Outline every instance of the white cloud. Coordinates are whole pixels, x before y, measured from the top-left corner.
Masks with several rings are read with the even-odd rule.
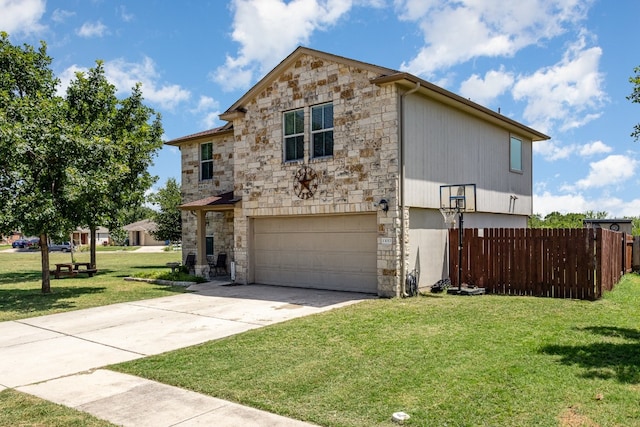
[[[118,92],[128,92],[138,82],[142,82],[142,91],[146,100],[158,104],[164,108],[171,109],[180,103],[189,99],[191,95],[189,91],[176,84],[162,84],[157,81],[161,78],[155,68],[155,64],[152,59],[148,57],[144,57],[142,63],[135,63],[127,62],[121,59],[105,62],[104,66],[107,79],[116,86]]]
[[[213,98],[205,96],[201,96],[196,107],[193,111],[194,112],[200,112],[208,110],[212,108],[219,108],[219,103]]]
[[[589,202],[584,198],[582,194],[564,194],[556,195],[547,191],[540,194],[534,194],[533,199],[533,211],[535,214],[539,214],[543,217],[552,212],[559,212],[564,214],[569,213],[579,213],[589,210]]]
[[[483,105],[488,105],[497,97],[503,93],[513,85],[514,77],[512,73],[506,72],[502,68],[499,70],[491,70],[487,72],[483,78],[474,74],[460,85],[460,94],[463,96]]]
[[[602,50],[598,47],[587,48],[584,36],[569,48],[560,62],[550,67],[543,68],[530,75],[519,78],[513,89],[513,97],[517,100],[524,100],[528,103],[522,115],[537,128],[545,130],[551,128],[553,124],[559,123],[562,131],[581,126],[600,116],[599,112],[589,112],[599,108],[608,100],[602,88],[603,76],[598,70]]]
[[[634,176],[638,161],[630,157],[622,155],[611,155],[600,161],[590,163],[590,169],[587,177],[576,182],[575,187],[581,189],[605,187],[623,182]]]
[[[85,22],[76,32],[79,36],[88,38],[91,37],[102,37],[106,34],[108,29],[106,25],[103,24],[99,21],[94,23],[90,22]]]
[[[567,194],[553,194],[546,191],[539,194],[534,194],[533,199],[533,213],[539,214],[543,217],[554,211],[564,214],[571,213],[584,213],[589,211],[598,212],[607,212],[608,217],[624,217],[637,216],[640,211],[640,199],[635,199],[630,201],[626,201],[618,197],[613,196],[606,192],[593,198],[589,198],[581,193]]]
[[[612,151],[612,147],[605,144],[601,141],[595,141],[584,145],[580,148],[579,153],[582,157],[586,157],[598,154],[608,153]]]
[[[118,9],[117,9],[121,19],[125,22],[130,22],[134,20],[135,16],[134,14],[128,13],[126,7],[123,5],[118,7]]]
[[[423,34],[425,45],[412,60],[402,65],[402,69],[411,73],[430,77],[436,71],[480,57],[513,57],[520,49],[565,33],[567,24],[578,22],[584,18],[591,1],[569,0],[522,0],[511,2],[495,0],[394,0],[401,19],[418,23]]]
[[[334,24],[352,8],[352,0],[232,0],[232,9],[234,13],[232,39],[241,45],[237,56],[227,55],[225,64],[217,69],[211,74],[211,78],[228,90],[247,88],[254,78],[265,73],[300,44],[307,44],[314,31],[327,29]]]
[[[560,142],[552,140],[547,140],[533,143],[533,150],[534,154],[543,156],[545,160],[549,161],[553,161],[563,159],[570,157],[575,150],[575,145],[562,146]]]
[[[533,146],[534,154],[542,156],[546,161],[552,161],[569,158],[572,155],[576,154],[582,157],[589,157],[598,154],[605,154],[610,152],[614,149],[600,141],[596,141],[582,145],[576,144],[562,145],[562,142],[551,140],[536,142]]]
[[[45,29],[44,25],[39,22],[46,10],[46,0],[0,0],[0,29],[10,34],[28,34],[37,33]]]
[[[220,125],[219,116],[221,113],[219,109],[219,103],[214,99],[210,97],[205,96],[201,96],[196,107],[190,111],[194,114],[205,113],[204,117],[199,121],[203,128],[210,129],[216,127]]]
[[[58,23],[62,23],[64,22],[69,18],[76,15],[76,13],[72,11],[70,11],[59,9],[55,9],[52,14],[51,18],[54,22]]]
[[[71,82],[75,77],[77,72],[85,72],[89,69],[80,67],[74,64],[64,70],[60,73],[58,75],[60,82],[57,88],[57,95],[61,96],[65,96],[67,88],[68,88]]]
[[[142,82],[142,92],[145,100],[159,105],[164,108],[170,109],[174,108],[180,103],[188,100],[191,96],[190,92],[178,85],[164,84],[157,82],[161,78],[155,68],[155,64],[152,59],[145,57],[141,63],[133,63],[127,62],[122,59],[104,62],[105,75],[108,81],[115,86],[118,93],[129,93],[131,88],[135,86],[137,82]],[[75,72],[87,72],[87,68],[80,67],[74,64],[63,71],[59,76],[61,82],[58,88],[58,94],[63,95],[70,83],[75,77]]]
[[[219,111],[213,111],[215,112],[210,112],[205,115],[200,122],[203,128],[207,129],[211,129],[216,127],[221,126],[220,120],[219,119],[219,115],[222,113]]]

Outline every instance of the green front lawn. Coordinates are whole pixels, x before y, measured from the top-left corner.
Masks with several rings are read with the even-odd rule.
[[[6,389],[0,393],[0,426],[31,427],[106,427],[114,425],[106,421],[98,419],[87,413],[82,412],[60,405],[49,402],[27,394],[21,393],[11,389]]]
[[[326,426],[390,426],[392,413],[403,410],[412,417],[405,425],[424,426],[640,426],[640,277],[628,274],[615,290],[596,302],[525,297],[427,295],[411,299],[371,300],[352,306],[271,326],[202,345],[114,366],[118,370]]]
[[[74,278],[51,279],[52,294],[41,294],[41,255],[39,251],[13,253],[0,253],[0,321],[12,320],[110,304],[159,297],[185,291],[184,287],[165,286],[142,282],[134,282],[122,280],[125,276],[170,272],[166,262],[181,262],[181,252],[142,253],[122,252],[100,252],[96,253],[98,274],[91,278],[81,275]],[[50,269],[55,269],[55,263],[71,262],[71,254],[55,252],[50,254]],[[90,256],[88,252],[74,253],[75,261],[88,263]]]

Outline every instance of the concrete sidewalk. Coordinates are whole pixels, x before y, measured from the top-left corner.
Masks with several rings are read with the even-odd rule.
[[[167,385],[98,368],[111,364],[135,359],[197,344],[298,317],[304,316],[351,304],[374,296],[361,294],[255,285],[228,286],[223,283],[208,282],[188,288],[194,292],[160,298],[119,304],[52,315],[0,323],[0,389],[8,387],[89,413],[118,425],[135,426],[304,426],[308,424]]]

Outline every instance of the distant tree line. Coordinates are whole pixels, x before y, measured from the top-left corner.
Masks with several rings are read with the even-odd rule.
[[[608,212],[604,211],[595,212],[593,211],[588,211],[584,213],[568,213],[564,214],[554,211],[543,217],[539,214],[535,214],[529,217],[528,224],[529,228],[583,228],[583,219],[604,219],[609,218]],[[632,235],[640,235],[640,217],[625,217],[625,219],[632,219]]]

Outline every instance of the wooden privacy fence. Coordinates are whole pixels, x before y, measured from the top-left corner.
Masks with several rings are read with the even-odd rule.
[[[595,300],[601,297],[604,291],[611,290],[625,272],[631,272],[633,236],[598,228],[562,229],[495,229],[464,229],[462,257],[462,273],[463,283],[484,287],[487,293]],[[458,229],[450,229],[449,234],[449,269],[453,286],[458,286]]]

